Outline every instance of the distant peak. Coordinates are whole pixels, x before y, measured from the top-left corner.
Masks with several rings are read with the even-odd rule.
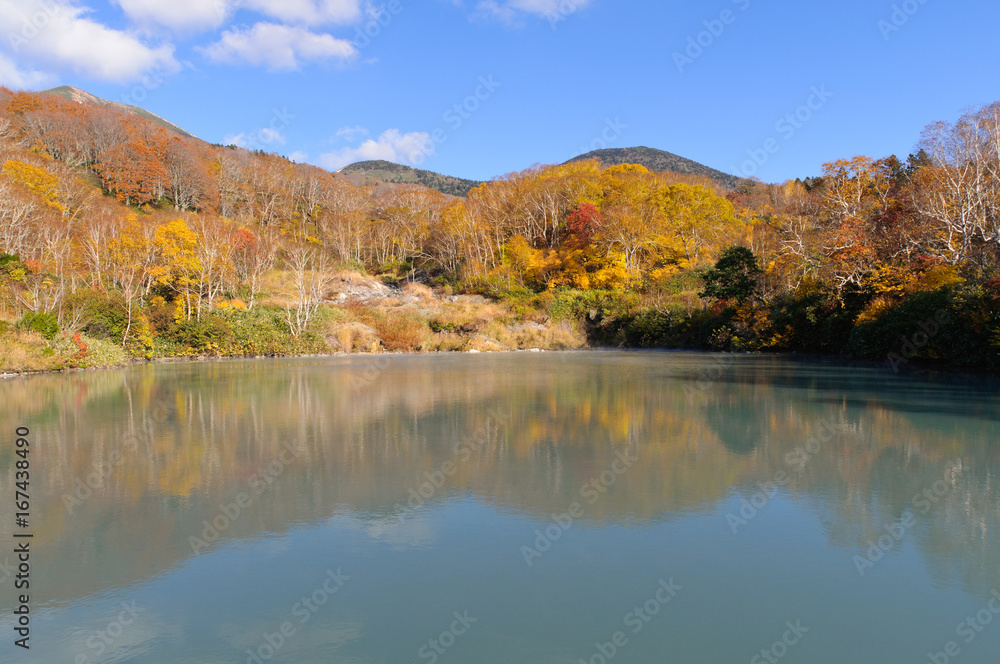
[[[592,159],[597,159],[603,167],[631,164],[641,165],[654,172],[669,171],[685,174],[706,176],[727,188],[735,188],[740,181],[739,177],[712,168],[670,152],[644,146],[626,148],[611,148],[596,150],[573,158],[565,163],[570,163]]]
[[[75,86],[65,85],[39,92],[39,94],[49,94],[58,96],[72,102],[97,106],[110,106],[145,119],[183,136],[193,138],[193,135],[176,125],[153,113],[140,107],[123,103],[105,100]]]

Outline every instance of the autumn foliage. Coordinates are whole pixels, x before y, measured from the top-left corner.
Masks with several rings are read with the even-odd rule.
[[[0,252],[15,261],[2,272],[3,306],[11,319],[24,312],[57,314],[62,325],[73,327],[72,293],[83,290],[118,297],[126,320],[117,343],[135,342],[150,335],[149,315],[199,322],[217,311],[233,311],[233,301],[253,311],[264,297],[280,300],[290,333],[297,337],[306,332],[326,295],[328,275],[337,268],[359,269],[499,297],[554,294],[576,291],[636,294],[643,306],[669,318],[668,329],[703,312],[722,317],[690,337],[701,340],[735,334],[755,348],[796,348],[804,322],[844,313],[848,333],[855,323],[875,320],[917,293],[981,286],[993,294],[1000,254],[1000,103],[971,112],[954,124],[929,125],[909,159],[856,157],[823,164],[820,175],[779,184],[747,180],[731,191],[708,179],[626,165],[603,168],[597,161],[534,167],[483,183],[462,200],[420,186],[354,184],[348,177],[267,154],[214,145],[180,135],[118,108],[75,104],[55,96],[0,90]],[[720,257],[740,258],[738,297],[717,282]]]

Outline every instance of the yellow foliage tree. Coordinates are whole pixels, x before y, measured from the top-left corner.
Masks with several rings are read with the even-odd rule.
[[[3,174],[13,182],[21,185],[41,199],[44,204],[61,212],[65,211],[65,207],[60,203],[59,196],[60,182],[58,177],[44,169],[27,163],[15,160],[9,160],[4,163]]]
[[[128,341],[135,318],[135,312],[140,300],[149,267],[147,263],[150,253],[147,239],[135,214],[131,214],[117,229],[117,233],[110,237],[107,242],[105,263],[111,283],[122,292],[126,304],[127,322],[122,339],[122,346]]]
[[[662,200],[663,213],[667,220],[667,239],[659,244],[682,254],[688,266],[697,267],[705,260],[713,260],[726,248],[741,239],[742,226],[736,217],[732,204],[707,187],[679,183],[672,185],[664,192]]]
[[[157,250],[160,262],[152,271],[156,284],[170,286],[179,296],[184,298],[186,315],[189,320],[194,313],[194,305],[192,301],[193,289],[197,282],[201,266],[196,251],[198,244],[198,234],[190,229],[183,218],[158,226],[154,236],[154,243]]]

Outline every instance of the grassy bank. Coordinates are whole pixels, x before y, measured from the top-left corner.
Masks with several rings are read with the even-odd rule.
[[[1000,284],[947,283],[933,289],[830,289],[819,283],[804,283],[797,291],[774,298],[712,299],[701,298],[702,276],[684,273],[658,290],[642,294],[619,291],[496,289],[485,283],[462,294],[417,283],[382,281],[354,273],[341,273],[334,288],[296,337],[289,322],[292,302],[268,296],[251,308],[239,300],[222,300],[200,316],[186,316],[180,302],[152,296],[130,320],[123,301],[116,296],[83,290],[74,294],[62,327],[54,315],[28,315],[0,320],[0,372],[17,373],[120,366],[132,362],[174,358],[217,357],[277,357],[371,353],[492,352],[524,350],[563,350],[598,347],[832,355],[884,363],[895,369],[917,364],[995,372],[1000,369]]]
[[[54,315],[29,315],[0,321],[0,372],[21,373],[119,366],[133,362],[172,358],[217,357],[275,357],[369,353],[409,353],[577,349],[589,345],[584,326],[567,316],[557,317],[537,304],[513,300],[496,300],[476,295],[453,295],[447,290],[436,291],[419,284],[386,287],[373,280],[345,274],[344,278],[360,297],[342,295],[319,306],[300,335],[291,334],[289,303],[277,298],[265,299],[251,309],[238,300],[220,302],[209,312],[188,318],[177,304],[154,296],[129,325],[125,303],[114,296],[89,291],[75,294],[73,324],[61,326]]]

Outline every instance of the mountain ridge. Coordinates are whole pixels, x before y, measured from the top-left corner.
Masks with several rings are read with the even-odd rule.
[[[367,160],[350,164],[337,171],[359,186],[373,181],[391,184],[406,184],[421,185],[448,195],[466,197],[472,189],[480,185],[483,181],[447,175],[385,160]],[[565,162],[567,164],[596,158],[604,168],[624,164],[639,164],[654,172],[666,171],[707,177],[728,189],[734,189],[741,182],[740,178],[670,152],[643,146],[638,147],[601,149],[579,155]],[[109,106],[153,122],[185,138],[198,138],[175,124],[141,107],[125,103],[106,100],[74,86],[65,85],[38,92],[44,94],[56,95],[73,102],[98,106]]]
[[[74,86],[66,85],[40,91],[39,94],[46,94],[55,95],[76,103],[84,103],[96,106],[110,106],[127,112],[155,123],[186,138],[196,138],[193,134],[157,115],[138,106],[106,100]]]
[[[732,189],[739,185],[741,178],[704,165],[700,163],[663,150],[640,146],[629,148],[612,148],[592,151],[569,160],[565,164],[592,159],[598,159],[604,167],[626,164],[636,164],[641,165],[654,172],[669,171],[685,174],[702,175],[710,178],[728,189]]]
[[[367,180],[371,179],[393,184],[419,184],[446,194],[465,198],[473,188],[480,185],[481,181],[472,180],[451,176],[383,160],[368,160],[354,163],[344,167],[337,172],[346,176]],[[356,184],[364,184],[363,180]]]

